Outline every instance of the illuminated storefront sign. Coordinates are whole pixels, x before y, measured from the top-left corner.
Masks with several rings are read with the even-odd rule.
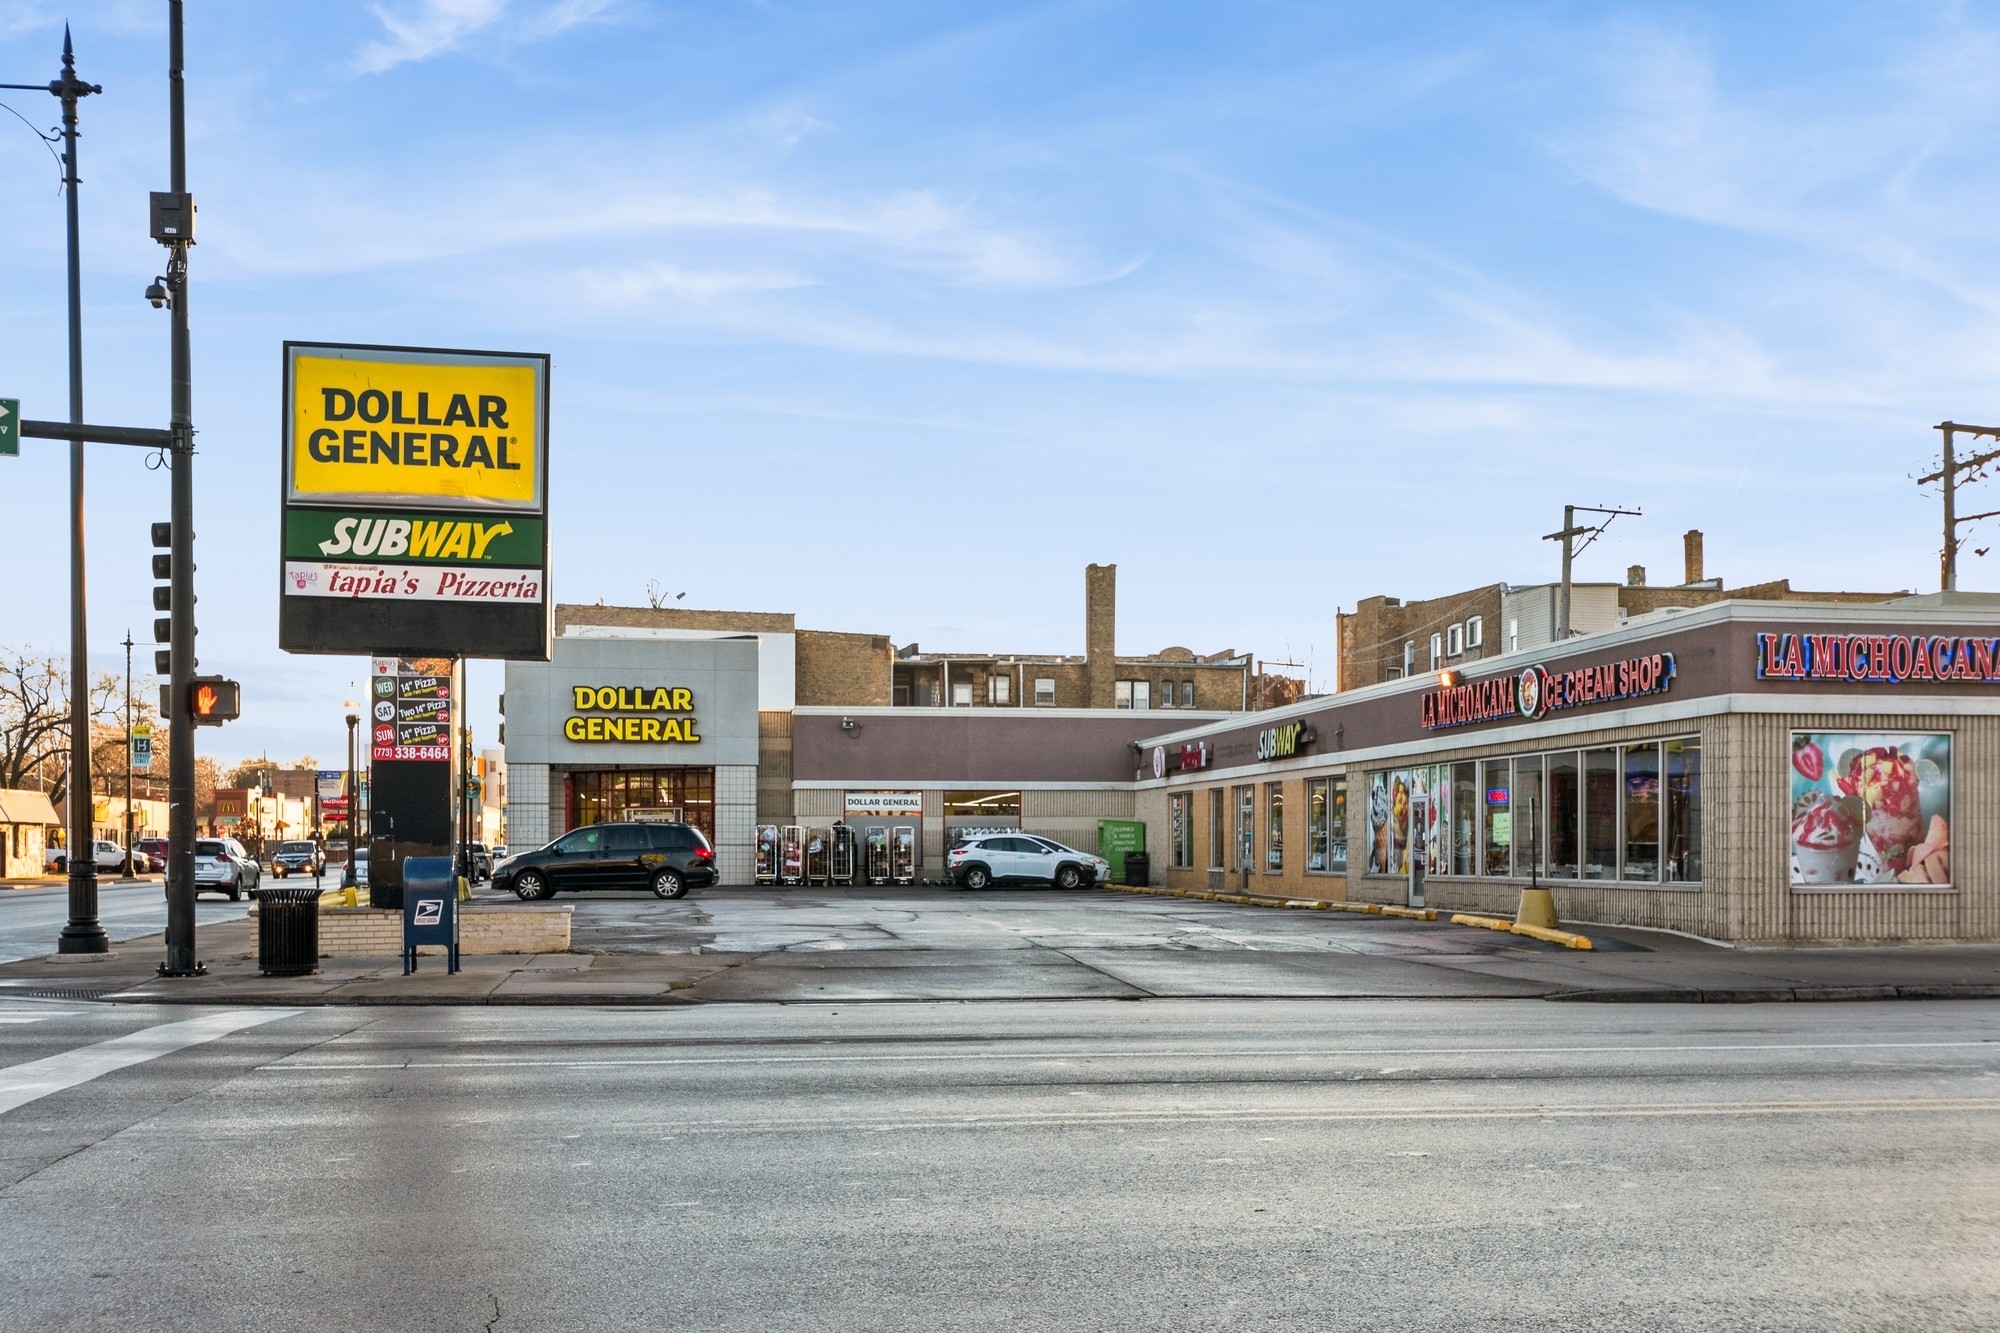
[[[1438,729],[1515,717],[1533,720],[1552,712],[1667,692],[1676,671],[1673,654],[1660,652],[1555,672],[1536,664],[1514,676],[1494,677],[1474,682],[1448,684],[1421,695],[1421,724],[1426,729]]]
[[[1302,723],[1290,723],[1260,731],[1257,740],[1257,758],[1261,761],[1292,757],[1311,744],[1316,736]]]
[[[1976,681],[2000,684],[2000,640],[1986,637],[1785,633],[1759,633],[1757,637],[1756,674],[1759,679],[1903,683],[1915,681]]]
[[[582,742],[697,743],[702,739],[696,730],[693,692],[683,687],[571,686],[573,714],[564,721],[563,734],[567,740]],[[687,715],[661,717],[662,713]]]

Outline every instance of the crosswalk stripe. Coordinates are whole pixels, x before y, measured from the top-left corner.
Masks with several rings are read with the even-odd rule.
[[[169,1023],[48,1057],[0,1069],[0,1114],[86,1081],[252,1027],[297,1014],[297,1009],[249,1009],[224,1011],[189,1020]]]

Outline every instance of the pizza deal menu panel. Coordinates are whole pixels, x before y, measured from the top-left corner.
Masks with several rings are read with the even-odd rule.
[[[450,761],[453,720],[453,662],[447,658],[374,658],[371,686],[372,758],[377,761]]]

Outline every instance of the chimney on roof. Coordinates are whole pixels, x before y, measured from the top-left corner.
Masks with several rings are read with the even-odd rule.
[[[1699,584],[1704,580],[1703,535],[1699,529],[1692,529],[1684,534],[1684,583],[1690,585]]]
[[[1114,703],[1116,670],[1115,653],[1115,564],[1086,566],[1086,613],[1085,672],[1089,707],[1110,708]]]
[[[1636,564],[1628,567],[1627,576],[1627,587],[1640,588],[1646,586],[1646,572],[1644,566]]]

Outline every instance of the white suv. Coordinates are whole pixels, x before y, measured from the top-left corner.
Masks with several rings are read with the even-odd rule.
[[[1050,883],[1062,889],[1077,889],[1110,877],[1110,864],[1103,859],[1042,837],[1016,832],[978,834],[947,854],[947,867],[953,882],[975,891],[1002,882]]]

